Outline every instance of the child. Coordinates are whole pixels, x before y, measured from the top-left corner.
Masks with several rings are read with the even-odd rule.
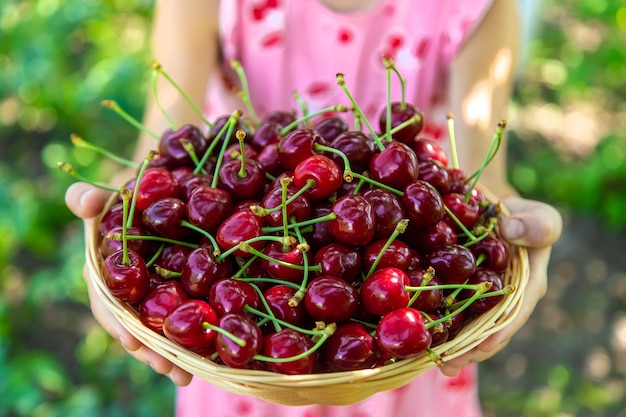
[[[346,102],[346,95],[335,82],[335,73],[344,72],[346,83],[370,121],[376,120],[386,101],[385,71],[380,56],[391,56],[407,82],[407,100],[426,112],[426,134],[446,140],[446,112],[456,115],[456,133],[460,167],[473,173],[485,156],[497,122],[506,117],[519,50],[519,22],[514,0],[232,0],[219,2],[212,0],[159,0],[155,14],[152,43],[154,57],[205,112],[211,120],[244,107],[227,85],[236,80],[228,64],[232,58],[240,60],[247,75],[254,108],[261,116],[265,111],[295,109],[292,93],[298,91],[311,110]],[[91,297],[94,316],[131,354],[180,385],[176,416],[291,416],[479,416],[475,364],[497,353],[527,320],[539,299],[544,295],[547,283],[546,270],[551,247],[561,234],[561,217],[553,207],[519,198],[505,180],[505,153],[501,151],[481,178],[483,184],[502,199],[513,214],[500,222],[502,233],[511,243],[529,246],[531,277],[522,311],[510,327],[494,335],[472,351],[422,375],[405,387],[376,395],[354,406],[338,407],[311,406],[285,407],[227,393],[190,375],[140,344],[112,317],[96,297]],[[72,185],[65,196],[70,209],[84,220],[87,232],[93,225],[93,218],[102,208],[107,194],[81,183]],[[168,115],[177,124],[202,122],[176,90],[166,83],[159,83],[159,98]],[[144,124],[157,133],[169,127],[152,99],[148,102]],[[139,159],[155,146],[152,138],[140,138],[137,150]],[[393,80],[393,97],[400,97],[399,82]]]

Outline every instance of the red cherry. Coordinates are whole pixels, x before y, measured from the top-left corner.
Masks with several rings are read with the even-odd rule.
[[[363,284],[361,288],[361,299],[366,309],[371,313],[377,315],[383,315],[395,309],[407,306],[410,299],[410,295],[406,288],[410,283],[409,279],[405,272],[393,267],[388,267],[374,272]]]
[[[422,228],[431,226],[443,219],[445,215],[445,211],[442,197],[432,185],[422,180],[414,180],[404,189],[404,193],[402,197],[402,202],[410,222],[408,223],[414,228]]]
[[[278,284],[267,289],[263,294],[266,301],[274,315],[279,319],[296,326],[303,325],[307,317],[306,311],[303,303],[300,303],[295,306],[292,305],[291,301],[297,291],[296,289],[288,285]]]
[[[426,312],[433,312],[441,306],[444,293],[442,289],[433,289],[429,290],[422,290],[411,306],[412,307],[418,310]],[[407,271],[411,287],[420,287],[425,278],[425,275],[430,273],[422,269],[417,269]],[[431,286],[441,285],[441,281],[436,276],[432,276],[426,285]]]
[[[375,212],[376,226],[375,238],[378,239],[388,238],[394,232],[398,222],[406,217],[405,211],[399,198],[387,190],[380,188],[372,188],[363,193],[363,197],[371,204]]]
[[[363,251],[363,270],[368,272],[382,251],[383,253],[376,266],[376,270],[388,267],[394,267],[404,271],[407,271],[411,265],[413,255],[408,245],[398,240],[391,242],[387,248],[383,252],[383,248],[387,243],[387,239],[381,239],[370,243]]]
[[[222,189],[203,185],[196,188],[189,197],[187,208],[187,218],[189,222],[198,227],[211,233],[217,230],[222,221],[230,214],[233,204],[230,194]]]
[[[219,279],[229,277],[231,273],[231,266],[229,261],[218,262],[213,255],[211,249],[204,247],[199,247],[190,253],[184,266],[181,272],[180,281],[184,289],[191,297],[198,298],[206,298],[209,294],[212,284]]]
[[[235,279],[226,278],[215,281],[209,290],[208,301],[220,317],[229,314],[244,314],[244,308],[246,305],[255,309],[259,307],[261,303],[259,295],[249,283]]]
[[[321,355],[326,366],[332,371],[338,372],[372,368],[376,364],[378,357],[378,347],[374,338],[363,324],[356,322],[348,322],[338,326],[336,330],[323,344]]]
[[[393,357],[400,358],[407,358],[414,357],[421,354],[431,345],[432,339],[430,332],[426,329],[423,316],[418,310],[412,308],[402,307],[394,310],[384,315],[381,319],[377,326],[376,333],[376,340],[380,349]]]
[[[430,264],[435,270],[435,274],[444,284],[462,284],[474,274],[476,268],[475,259],[471,251],[465,247],[459,244],[448,244],[435,247],[427,256]]]
[[[323,139],[321,135],[312,129],[308,128],[301,128],[292,131],[283,137],[279,143],[278,150],[279,161],[286,170],[293,169],[301,162],[307,158],[319,153],[313,149],[315,144],[327,145],[328,143]]]
[[[209,328],[207,324],[214,326],[218,324],[218,316],[208,303],[198,299],[190,299],[183,302],[174,309],[165,319],[163,323],[163,330],[166,337],[187,349],[202,356],[208,356],[215,352],[215,339],[217,335],[216,331]]]
[[[313,258],[313,265],[321,265],[321,271],[317,273],[318,276],[329,275],[339,277],[349,282],[356,278],[360,279],[359,274],[361,270],[362,260],[360,252],[352,246],[336,242],[327,245],[319,249],[315,254]]]
[[[433,185],[441,195],[447,194],[451,188],[451,180],[450,175],[446,167],[439,161],[432,159],[425,160],[420,160],[418,166],[419,174],[419,178]]]
[[[396,189],[401,190],[418,178],[419,173],[418,166],[418,161],[412,149],[403,143],[394,141],[388,144],[386,149],[375,155],[370,159],[369,170],[372,179]]]
[[[219,172],[219,187],[230,193],[232,198],[238,200],[258,199],[262,196],[267,180],[263,169],[260,163],[251,159],[246,159],[244,169],[246,175],[241,175],[241,169],[242,161],[234,160],[223,164]]]
[[[142,216],[142,221],[146,228],[156,234],[169,239],[178,240],[184,240],[190,233],[191,230],[181,225],[181,221],[186,220],[186,214],[187,208],[185,203],[180,199],[173,197],[167,197],[156,201],[143,211]]]
[[[430,159],[438,161],[445,167],[449,166],[448,165],[448,157],[446,152],[443,148],[440,143],[435,140],[427,138],[421,138],[413,143],[412,147],[419,161],[424,161]]]
[[[443,196],[443,203],[466,228],[470,230],[476,225],[480,216],[480,208],[476,200],[470,198],[468,201],[465,201],[465,196],[457,193],[450,193]],[[453,226],[455,229],[460,230],[460,226],[446,213],[446,218],[449,224]]]
[[[416,138],[422,130],[424,125],[423,121],[424,119],[423,114],[420,109],[408,103],[395,102],[391,104],[391,129],[417,116],[421,116],[421,121],[408,125],[392,135],[394,139],[400,142],[409,144],[415,141]],[[379,123],[379,127],[382,132],[385,132],[387,128],[387,109],[385,108],[380,112]]]
[[[314,130],[318,132],[322,137],[326,141],[330,143],[334,141],[337,137],[343,133],[348,131],[349,127],[347,123],[343,118],[336,116],[330,116],[332,117],[327,117],[319,121],[314,124]]]
[[[142,301],[139,307],[139,315],[140,319],[145,326],[158,333],[163,334],[163,323],[165,319],[176,307],[189,298],[187,294],[178,281],[164,281],[151,288]]]
[[[138,254],[132,250],[128,250],[129,264],[124,263],[124,253],[121,249],[106,257],[102,271],[102,276],[105,283],[112,295],[123,301],[133,304],[140,302],[148,291],[149,285],[149,274],[143,258]]]
[[[312,280],[307,287],[304,299],[305,307],[309,316],[316,321],[322,321],[328,323],[336,323],[345,322],[355,315],[358,310],[359,299],[359,295],[356,289],[351,286],[348,282],[340,278],[331,276],[322,276]]]
[[[265,338],[262,350],[262,355],[274,358],[290,358],[308,351],[312,348],[313,344],[310,338],[303,334],[289,328],[286,328],[278,332],[270,335]],[[311,352],[310,354],[300,359],[286,362],[267,362],[268,368],[274,372],[291,375],[312,373],[315,367],[317,356],[317,352]]]
[[[296,166],[294,170],[294,185],[299,188],[303,188],[309,180],[313,180],[315,184],[314,188],[309,188],[305,193],[313,200],[322,200],[326,198],[337,191],[342,184],[343,180],[343,175],[338,165],[331,159],[323,155],[315,155],[305,159]]]
[[[283,264],[287,264],[302,267],[304,266],[304,255],[310,260],[310,254],[307,252],[303,252],[296,246],[285,249],[283,244],[279,242],[269,242],[263,250],[264,255],[276,261],[265,259],[262,260],[263,267],[270,277],[277,279],[296,283],[300,283],[304,276],[304,270],[290,267]]]
[[[502,240],[494,236],[488,236],[469,247],[477,260],[478,263],[480,259],[480,266],[491,269],[499,273],[504,272],[508,267],[510,258],[508,246]]]
[[[360,245],[368,244],[373,238],[375,231],[375,215],[373,207],[363,196],[357,195],[347,195],[337,200],[333,205],[331,210],[337,217],[329,222],[329,226],[330,234],[338,241],[342,243],[351,244],[357,243]]]
[[[287,219],[293,219],[297,222],[305,221],[311,218],[311,203],[309,199],[306,195],[300,195],[286,206],[287,215]],[[270,189],[263,197],[260,203],[263,208],[272,209],[279,206],[283,203],[283,191],[281,185]],[[282,210],[276,210],[262,217],[268,226],[282,226],[284,221]],[[297,191],[296,187],[289,185],[286,191],[286,199],[293,197]]]
[[[501,276],[496,272],[487,268],[479,267],[469,280],[467,284],[474,285],[490,282],[492,287],[486,293],[502,290],[503,284]],[[504,295],[495,295],[490,297],[480,298],[472,302],[468,308],[472,312],[480,314],[490,310],[498,304],[504,297]],[[466,299],[471,297],[475,292],[471,290],[466,290],[461,293],[461,299]]]
[[[177,197],[179,192],[179,186],[171,172],[162,168],[150,168],[145,171],[140,182],[136,198],[136,205],[137,209],[142,211],[148,208],[149,205],[160,199],[168,197]]]
[[[362,172],[368,169],[370,159],[374,156],[375,152],[373,140],[362,132],[358,131],[345,131],[332,140],[331,146],[345,154],[350,163],[351,169],[355,172]],[[345,169],[343,159],[333,152],[330,156],[342,169]]]
[[[159,151],[160,157],[167,158],[169,163],[176,167],[192,164],[192,160],[188,151],[183,146],[180,140],[186,140],[193,148],[196,155],[202,156],[207,149],[208,145],[206,140],[199,128],[193,125],[183,125],[175,131],[171,129],[166,130],[161,137],[159,143]]]
[[[226,335],[220,333],[216,336],[215,345],[218,354],[221,360],[227,365],[232,368],[246,368],[260,350],[263,343],[263,338],[262,333],[259,327],[253,320],[246,316],[238,314],[229,313],[221,317],[219,321],[219,327],[245,342],[244,347],[238,344]]]
[[[262,226],[263,228],[262,220],[250,211],[240,211],[232,214],[224,220],[218,229],[215,237],[218,244],[222,250],[229,250],[239,245],[240,243],[263,235]],[[248,257],[253,256],[249,253],[238,249],[233,254],[237,256]],[[263,247],[264,242],[257,241],[250,244],[250,246],[258,250]]]

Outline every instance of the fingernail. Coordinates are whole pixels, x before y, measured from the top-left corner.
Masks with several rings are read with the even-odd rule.
[[[89,193],[89,190],[86,190],[86,191],[82,193],[78,201],[78,204],[79,208],[83,208],[84,207],[84,203],[86,200]]]
[[[525,229],[524,223],[518,219],[511,218],[506,221],[504,232],[504,237],[509,240],[515,240],[520,238],[524,235]]]

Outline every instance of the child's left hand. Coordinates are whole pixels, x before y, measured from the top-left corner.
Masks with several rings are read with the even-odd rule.
[[[506,346],[515,333],[527,322],[540,299],[547,293],[547,268],[552,246],[558,241],[562,230],[562,219],[560,213],[550,205],[536,201],[517,198],[503,199],[503,203],[512,214],[501,219],[499,224],[502,235],[507,241],[513,244],[527,247],[530,265],[530,275],[523,301],[523,305],[516,318],[504,329],[490,336],[482,343],[467,353],[444,363],[440,368],[443,373],[448,376],[456,376],[467,364],[480,362],[494,355]]]

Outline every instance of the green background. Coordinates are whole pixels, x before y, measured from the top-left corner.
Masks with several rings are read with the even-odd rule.
[[[138,0],[114,1],[4,0],[0,5],[0,416],[172,416],[175,391],[170,382],[128,356],[95,322],[90,313],[81,274],[84,248],[81,225],[66,208],[63,201],[64,189],[75,180],[57,169],[57,161],[69,161],[86,177],[103,180],[111,166],[89,150],[73,148],[68,138],[73,131],[90,142],[102,144],[119,154],[130,156],[136,131],[99,103],[106,98],[115,100],[132,115],[140,116],[150,74],[146,43],[153,2]],[[529,322],[508,348],[481,367],[481,393],[486,416],[625,416],[626,334],[626,267],[624,257],[626,215],[626,144],[622,117],[626,87],[626,0],[545,0],[533,18],[535,30],[530,38],[511,108],[509,144],[510,180],[523,195],[553,203],[563,212],[566,228],[563,239],[553,249],[550,290]]]

